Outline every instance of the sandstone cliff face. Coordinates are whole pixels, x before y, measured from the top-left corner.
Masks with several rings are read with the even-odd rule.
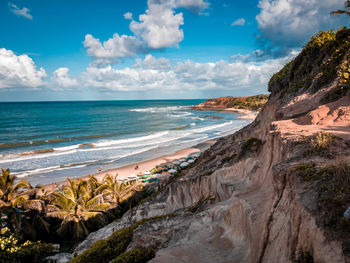
[[[301,79],[293,80],[295,74],[303,63],[304,51],[291,64],[292,72],[290,68],[279,76],[277,82],[271,81],[270,86],[271,94],[269,100],[257,117],[255,121],[235,134],[222,138],[208,150],[189,168],[183,171],[156,195],[125,214],[121,220],[107,226],[92,234],[76,248],[75,252],[79,254],[87,248],[95,241],[109,236],[113,231],[132,224],[138,220],[155,216],[176,213],[176,217],[168,217],[143,224],[136,229],[129,250],[138,247],[152,247],[156,252],[156,256],[150,262],[270,262],[295,262],[299,256],[306,252],[310,254],[315,262],[350,262],[349,244],[350,236],[342,235],[324,222],[324,217],[319,207],[317,182],[309,182],[302,179],[295,171],[295,166],[312,161],[318,166],[324,167],[342,161],[349,162],[350,153],[350,100],[348,92],[348,86],[344,85],[340,76],[336,74],[330,80],[316,86],[315,81],[308,83],[304,82],[300,89],[287,90]],[[310,150],[313,146],[312,138],[319,132],[327,132],[336,136],[335,142],[328,149],[331,156],[319,154]],[[349,58],[349,45],[348,45],[336,65],[346,64]],[[318,63],[322,64],[334,55],[330,50]],[[343,41],[349,41],[350,31],[340,32]],[[341,90],[340,95],[329,98],[340,87],[344,87],[345,91]],[[314,65],[299,76],[310,74]],[[344,234],[349,230],[349,222],[345,222]],[[321,66],[317,67],[318,73],[312,73],[313,77],[319,75]]]

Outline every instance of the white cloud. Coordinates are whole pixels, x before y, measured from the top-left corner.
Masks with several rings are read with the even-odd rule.
[[[153,57],[151,54],[147,54],[142,62],[140,59],[137,59],[137,64],[134,66],[139,67],[143,67],[147,69],[163,70],[167,70],[171,68],[171,64],[169,60],[168,59],[163,57],[157,58]]]
[[[199,14],[209,6],[209,3],[202,0],[148,0],[147,5],[147,10],[138,17],[138,21],[132,20],[129,26],[134,35],[132,36],[114,34],[113,38],[109,39],[102,44],[99,39],[95,38],[88,33],[85,37],[84,45],[87,49],[87,53],[93,58],[95,65],[104,65],[118,62],[120,58],[131,57],[137,54],[142,54],[147,53],[153,50],[163,49],[171,47],[177,47],[184,37],[184,33],[181,27],[184,23],[183,14],[175,11],[178,8],[185,8]],[[124,14],[125,19],[132,19],[132,14],[129,12]]]
[[[290,51],[290,48],[299,47],[309,40],[310,36],[313,35],[322,29],[336,28],[341,25],[343,25],[346,20],[345,18],[335,17],[330,15],[331,11],[338,9],[343,6],[344,0],[274,0],[260,0],[258,6],[260,8],[260,12],[256,17],[261,35],[258,40],[263,45],[268,45],[270,49],[277,48],[284,49],[284,53]]]
[[[115,69],[110,66],[101,68],[93,67],[89,67],[83,75],[85,86],[90,87],[94,87],[105,90],[122,91],[144,91],[151,90],[163,92],[166,91],[175,95],[179,92],[207,90],[230,90],[232,91],[245,89],[254,92],[267,92],[267,82],[274,72],[276,72],[288,61],[297,54],[294,52],[288,56],[283,58],[267,60],[263,62],[248,62],[236,61],[231,63],[227,61],[220,61],[213,63],[199,63],[189,60],[184,62],[180,62],[172,66],[170,62],[164,58],[157,59],[149,54],[143,61],[139,61],[135,67],[129,67],[122,69]]]
[[[117,63],[120,58],[131,57],[138,53],[143,53],[147,50],[142,41],[133,36],[121,35],[120,37],[117,33],[113,35],[113,37],[106,41],[101,44],[100,40],[93,37],[92,35],[88,34],[85,36],[84,45],[87,49],[87,54],[93,57],[95,63],[97,64],[104,65],[112,63]]]
[[[37,70],[36,66],[32,59],[26,55],[21,55],[17,56],[13,51],[5,49],[6,48],[0,48],[0,88],[13,88],[28,87],[35,88],[45,84],[43,78],[47,77],[45,70],[41,68]]]
[[[57,85],[64,88],[78,86],[78,81],[74,78],[72,77],[68,74],[69,70],[69,69],[65,67],[60,67],[62,68],[59,68],[53,72],[52,81]]]
[[[123,15],[125,19],[130,20],[132,20],[132,16],[133,16],[131,12],[128,12]]]
[[[175,0],[174,3],[174,7],[177,8],[184,8],[188,9],[193,12],[199,14],[209,7],[209,3],[205,1],[201,0]]]
[[[22,9],[15,5],[16,4],[10,3],[9,2],[10,11],[19,16],[22,16],[28,19],[32,20],[32,16],[29,12],[31,11],[28,8],[24,7]]]
[[[147,43],[148,47],[155,49],[160,49],[169,47],[176,46],[182,41],[184,36],[183,31],[180,26],[184,24],[183,19],[182,13],[175,14],[175,11],[166,5],[158,4],[149,4],[149,9],[146,10],[146,14],[139,15],[139,22],[133,21],[130,24],[130,28],[134,35],[139,37]]]
[[[230,25],[233,26],[244,26],[246,24],[246,20],[244,18],[240,18],[236,20]]]

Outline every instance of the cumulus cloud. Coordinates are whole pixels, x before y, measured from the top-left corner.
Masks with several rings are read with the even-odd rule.
[[[91,34],[87,34],[83,43],[87,50],[87,54],[94,59],[94,63],[100,65],[104,65],[113,63],[117,63],[120,58],[131,57],[138,53],[144,53],[149,50],[142,41],[133,36],[123,35],[119,36],[117,33],[113,35],[113,37],[106,41],[102,44],[99,39],[94,38]]]
[[[10,11],[15,14],[19,16],[25,17],[26,18],[32,20],[32,16],[29,12],[31,11],[29,9],[25,7],[21,8],[20,8],[14,4],[13,3],[9,3]]]
[[[268,51],[269,53],[279,55],[284,55],[292,49],[302,45],[314,34],[323,29],[336,28],[341,25],[344,25],[345,18],[335,17],[330,15],[330,11],[338,9],[343,6],[344,0],[294,0],[260,0],[258,5],[260,12],[256,17],[258,23],[258,27],[261,34],[257,38],[258,44],[262,47],[264,52]]]
[[[15,88],[28,87],[35,88],[45,84],[43,78],[45,78],[47,75],[43,68],[37,69],[35,64],[31,58],[26,55],[21,55],[17,56],[13,51],[5,49],[6,48],[0,48],[0,88]]]
[[[95,65],[104,65],[118,62],[120,58],[131,57],[137,54],[147,53],[153,50],[163,49],[171,47],[177,47],[184,37],[184,33],[181,27],[184,24],[183,13],[176,13],[176,9],[181,8],[185,8],[199,14],[210,5],[202,0],[148,0],[147,5],[147,10],[138,17],[138,21],[132,19],[132,14],[128,12],[123,16],[127,19],[131,19],[129,26],[134,35],[133,36],[114,34],[113,37],[102,43],[99,39],[95,38],[90,34],[85,35],[84,45],[87,49],[88,55],[92,56]]]
[[[130,20],[132,20],[132,16],[133,16],[131,12],[128,12],[123,15],[125,19]]]
[[[173,46],[177,46],[179,42],[182,42],[184,36],[183,31],[180,26],[184,24],[183,19],[182,13],[176,14],[174,10],[170,8],[166,5],[156,4],[150,4],[148,10],[146,10],[146,14],[139,15],[139,22],[133,21],[130,24],[130,29],[134,34],[134,35],[139,37],[147,43],[148,47],[155,49],[160,49]]]
[[[137,60],[136,67],[143,67],[147,69],[162,70],[167,70],[171,68],[171,64],[169,60],[168,59],[163,57],[157,58],[156,58],[150,54],[146,55],[143,61],[139,59]]]
[[[69,69],[65,67],[61,67],[54,71],[52,76],[51,78],[54,83],[60,87],[66,88],[69,87],[73,87],[78,85],[78,81],[74,78],[72,77],[68,74],[69,70]]]
[[[236,20],[230,25],[233,26],[244,26],[246,24],[246,20],[244,18],[240,18]]]
[[[122,69],[115,69],[110,66],[102,67],[88,67],[82,78],[85,80],[85,85],[89,87],[94,87],[105,90],[122,91],[140,91],[155,90],[171,92],[183,91],[218,90],[231,90],[248,89],[255,92],[266,92],[267,86],[266,84],[273,73],[278,71],[284,64],[298,53],[293,52],[285,57],[277,59],[272,59],[261,62],[244,62],[240,61],[230,62],[222,60],[214,63],[200,63],[189,60],[184,62],[180,62],[173,65],[167,60],[163,58],[157,59],[149,55],[141,62],[139,61],[135,67],[129,67]]]

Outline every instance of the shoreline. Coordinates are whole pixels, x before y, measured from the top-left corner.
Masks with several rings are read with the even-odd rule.
[[[164,155],[151,159],[140,162],[122,166],[117,168],[108,169],[108,170],[97,173],[89,174],[96,177],[99,182],[103,180],[104,176],[107,174],[113,175],[118,174],[118,178],[122,179],[135,174],[142,172],[148,171],[159,165],[174,161],[188,156],[195,153],[203,152],[206,150],[218,140],[216,139],[214,140],[208,140],[188,148],[181,149],[172,154],[168,154]],[[192,106],[191,108],[194,110],[207,111],[214,111],[233,112],[241,115],[236,117],[238,119],[244,119],[253,121],[257,117],[258,112],[254,112],[249,110],[243,109],[232,108],[216,107],[200,107]],[[65,181],[61,181],[43,185],[42,186],[44,190],[49,190],[54,191],[67,185],[68,183],[66,179]],[[85,180],[89,178],[89,175],[79,177],[72,179],[74,180],[81,179]],[[138,165],[138,169],[134,170],[136,165]]]
[[[203,152],[211,147],[217,140],[208,140],[192,147],[186,148],[179,150],[172,154],[165,155],[155,158],[137,163],[134,163],[116,168],[109,169],[98,173],[90,174],[95,176],[98,181],[101,182],[106,174],[114,175],[117,174],[119,179],[122,179],[134,174],[141,172],[149,171],[159,165],[174,161],[183,158],[185,158],[191,154]],[[54,191],[58,189],[67,185],[69,181],[65,180],[67,181],[62,181],[44,185],[42,186],[44,190]],[[73,180],[81,179],[85,180],[89,178],[89,175],[75,178]],[[136,165],[138,165],[138,170],[134,170]]]
[[[251,111],[252,110],[234,108],[216,107],[204,107],[192,106],[192,110],[207,111],[232,112],[240,114],[240,116],[235,117],[238,119],[255,120],[255,119],[259,112]]]

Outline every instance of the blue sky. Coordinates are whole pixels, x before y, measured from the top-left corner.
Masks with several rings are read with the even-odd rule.
[[[343,0],[260,0],[232,1],[218,0],[138,0],[134,1],[86,0],[69,1],[65,0],[22,0],[4,1],[0,1],[0,22],[2,26],[0,34],[0,101],[26,100],[137,99],[206,98],[227,95],[250,95],[267,91],[266,83],[271,75],[296,54],[311,35],[321,30],[349,24],[346,18],[328,16],[331,10],[342,8]]]

